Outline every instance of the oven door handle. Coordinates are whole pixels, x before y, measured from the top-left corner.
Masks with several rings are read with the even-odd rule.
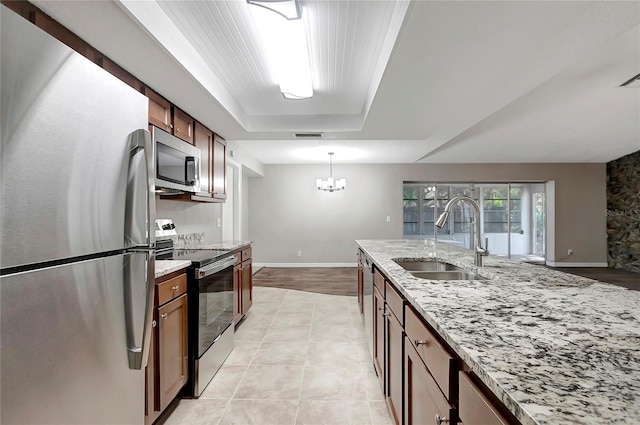
[[[235,264],[237,260],[237,255],[232,255],[222,260],[218,261],[214,263],[201,268],[198,268],[195,270],[196,278],[199,279],[209,276]]]

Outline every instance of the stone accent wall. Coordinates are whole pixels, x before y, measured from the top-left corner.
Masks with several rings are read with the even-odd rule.
[[[607,163],[607,207],[608,263],[609,267],[620,268],[640,273],[640,151],[638,151]]]

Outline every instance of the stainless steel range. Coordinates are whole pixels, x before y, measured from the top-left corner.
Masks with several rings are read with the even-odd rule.
[[[237,260],[237,256],[226,250],[174,250],[171,258],[175,260],[188,260],[192,262],[191,266],[187,269],[189,378],[184,395],[191,397],[199,397],[233,349],[234,340],[233,311],[233,267]]]

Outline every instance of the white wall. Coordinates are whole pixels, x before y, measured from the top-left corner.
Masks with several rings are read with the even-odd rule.
[[[557,260],[554,254],[573,249],[571,262],[606,263],[606,164],[433,164],[347,165],[337,164],[334,168],[334,176],[347,178],[347,190],[340,192],[329,193],[318,191],[314,185],[316,177],[326,177],[328,167],[320,165],[264,165],[264,177],[251,178],[249,185],[249,232],[254,242],[254,262],[261,263],[355,263],[355,239],[402,239],[402,186],[404,182],[478,182],[555,181],[555,188],[548,194],[555,193],[555,217],[551,218],[555,232],[552,243],[556,246],[548,252],[551,260]],[[302,251],[302,257],[297,257],[297,251]],[[387,215],[392,219],[386,223]]]

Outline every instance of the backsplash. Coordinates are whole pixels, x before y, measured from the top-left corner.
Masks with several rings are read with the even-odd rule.
[[[638,151],[607,163],[607,223],[608,245],[608,267],[620,268],[640,273],[640,151]]]
[[[202,242],[209,242],[220,241],[222,237],[221,227],[217,227],[217,223],[221,216],[222,209],[221,204],[215,203],[203,203],[164,199],[156,198],[156,218],[171,218],[175,224],[177,234],[185,236],[190,235],[204,234]],[[195,242],[196,235],[191,237],[194,239],[188,242]],[[188,241],[185,239],[185,246]]]

